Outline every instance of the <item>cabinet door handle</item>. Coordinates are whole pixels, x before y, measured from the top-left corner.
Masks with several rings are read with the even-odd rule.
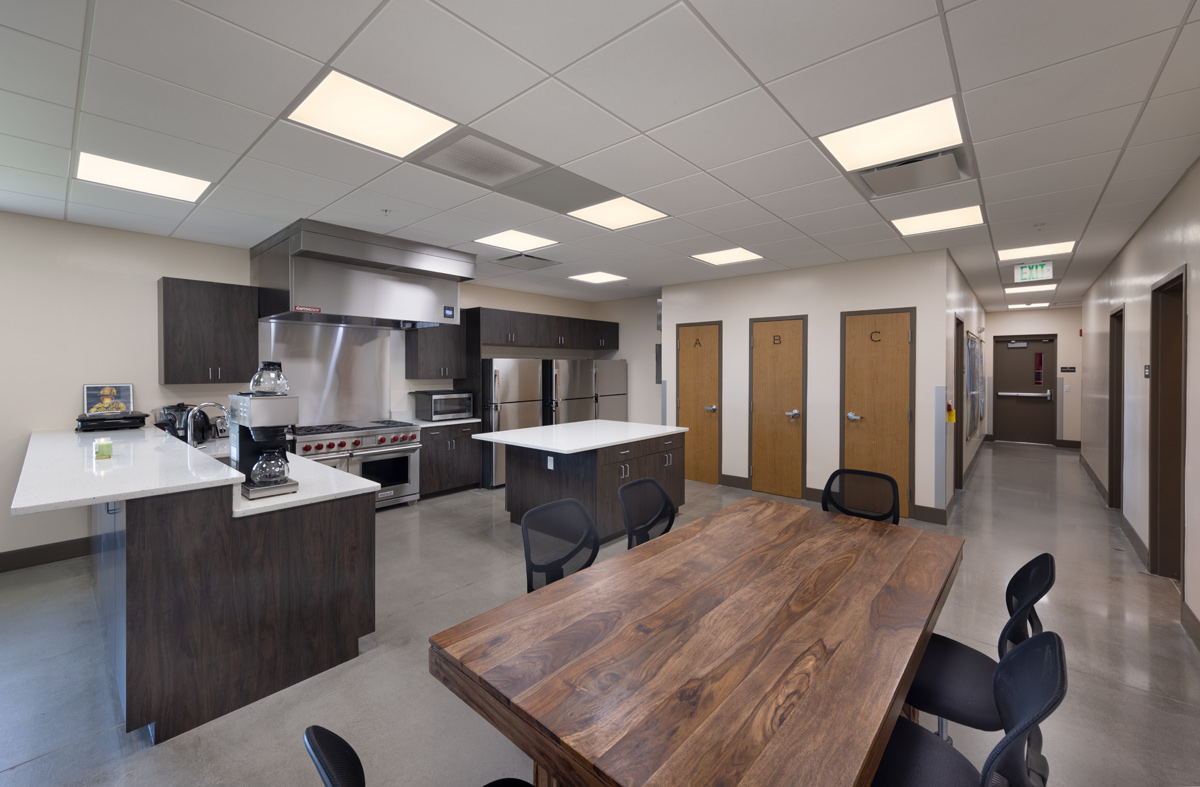
[[[630,453],[630,450],[627,450],[619,452],[620,455],[622,455]]]
[[[440,431],[434,431],[427,433],[431,436],[435,436],[440,435]]]
[[[460,430],[463,432],[471,432],[472,430],[472,428],[471,427],[467,427]]]
[[[671,445],[673,441],[667,440],[665,440],[663,444],[666,445]]]
[[[452,439],[452,450],[456,450],[457,446],[456,445],[457,441],[456,439]]]
[[[218,380],[221,380],[222,378],[221,371],[221,367],[218,367]]]
[[[212,379],[212,369],[210,366],[208,369],[208,377],[211,382]]]

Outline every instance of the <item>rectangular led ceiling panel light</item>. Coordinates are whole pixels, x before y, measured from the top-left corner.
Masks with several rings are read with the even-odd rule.
[[[761,255],[754,254],[745,249],[739,247],[730,249],[702,254],[692,255],[695,259],[714,265],[722,265],[762,259]]]
[[[1047,291],[1056,290],[1057,284],[1016,287],[1011,287],[1005,288],[1005,293],[1010,295],[1027,293],[1032,292]]]
[[[911,158],[960,145],[962,138],[953,98],[940,101],[819,137],[820,141],[848,172]]]
[[[644,223],[666,217],[666,214],[625,197],[620,197],[571,212],[567,215],[613,230]]]
[[[1067,254],[1073,250],[1075,242],[1067,242],[1016,248],[997,251],[999,260],[1004,261],[1037,257]]]
[[[984,223],[979,205],[963,208],[893,220],[892,223],[901,234],[906,236],[936,232],[978,225]]]
[[[475,240],[476,242],[518,252],[524,252],[557,244],[558,242],[515,230],[510,230]]]
[[[606,283],[617,281],[624,280],[628,277],[620,276],[603,272],[595,272],[591,273],[573,276],[568,278],[595,284]]]
[[[454,128],[457,124],[333,70],[288,117],[297,122],[399,157],[404,157]]]
[[[80,152],[76,175],[78,179],[174,199],[193,202],[207,189],[211,182],[92,154]]]
[[[1049,303],[1035,303],[1031,304],[1011,304],[1007,307],[1010,309],[1039,308],[1044,308],[1050,305]]]

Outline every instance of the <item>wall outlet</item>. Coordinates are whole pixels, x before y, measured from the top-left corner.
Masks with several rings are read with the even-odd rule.
[[[547,456],[547,470],[554,470],[554,460],[553,456]]]

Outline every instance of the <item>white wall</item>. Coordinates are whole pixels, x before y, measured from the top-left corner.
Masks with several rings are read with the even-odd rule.
[[[953,400],[955,393],[956,347],[956,318],[964,323],[964,330],[983,338],[986,321],[983,306],[953,259],[949,258],[947,262],[946,341],[946,387],[949,398]],[[956,418],[963,419],[963,445],[958,447],[963,453],[963,470],[965,474],[983,442],[986,429],[982,424],[973,436],[967,434],[968,401],[953,401],[956,411]],[[947,506],[954,495],[954,445],[955,425],[943,421],[945,432],[945,497]],[[964,380],[963,391],[968,391]],[[964,358],[963,367],[965,372],[966,365]],[[966,345],[964,336],[964,354]]]
[[[1143,377],[1143,366],[1150,363],[1150,293],[1155,284],[1182,266],[1187,265],[1187,304],[1195,304],[1200,296],[1200,162],[1189,170],[1084,296],[1083,323],[1084,398],[1082,408],[1082,456],[1099,478],[1107,480],[1108,438],[1109,315],[1123,305],[1125,330],[1124,397],[1124,439],[1123,514],[1145,544],[1149,541],[1149,381]],[[1187,402],[1185,491],[1184,601],[1193,612],[1200,612],[1200,325],[1189,319],[1187,343]]]
[[[628,367],[629,421],[658,424],[662,418],[661,387],[656,380],[655,346],[662,341],[662,335],[657,326],[657,296],[603,302],[595,304],[594,318],[620,323],[620,349],[610,356],[615,359],[626,359]]]
[[[839,464],[841,414],[840,409],[841,311],[917,307],[916,331],[915,472],[914,502],[921,506],[943,508],[945,502],[935,499],[935,439],[943,439],[944,416],[936,424],[932,413],[936,387],[946,385],[946,290],[948,254],[941,250],[859,262],[844,263],[784,272],[669,286],[663,288],[663,374],[667,389],[669,423],[675,423],[676,324],[723,320],[722,376],[723,402],[721,474],[744,477],[748,475],[749,319],[791,315],[808,315],[808,422],[806,486],[818,488]]]
[[[994,367],[994,338],[1001,336],[1057,334],[1056,349],[1057,365],[1053,371],[1054,378],[1061,377],[1071,390],[1062,392],[1062,440],[1080,441],[1084,381],[1083,340],[1080,335],[1083,316],[1082,308],[1054,308],[1050,309],[1018,310],[987,313],[988,335],[985,342],[986,367],[990,376]],[[1077,368],[1077,373],[1063,373],[1059,370],[1064,366]],[[989,391],[990,397],[995,391]]]

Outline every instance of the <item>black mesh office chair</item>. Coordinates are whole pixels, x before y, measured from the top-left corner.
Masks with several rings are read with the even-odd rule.
[[[527,581],[527,591],[530,592],[590,566],[596,558],[599,547],[598,533],[589,513],[578,500],[568,498],[539,506],[526,512],[521,521]]]
[[[897,722],[875,775],[872,787],[960,787],[964,785],[992,786],[994,777],[1001,777],[1009,787],[1044,787],[1049,771],[1048,764],[1041,752],[1042,738],[1038,725],[1056,709],[1066,694],[1067,678],[1063,641],[1055,632],[1043,632],[1014,647],[999,662],[993,676],[993,696],[1006,734],[987,759],[982,774],[960,753],[948,743],[903,716]]]
[[[323,782],[326,787],[365,787],[366,782],[363,768],[360,759],[351,745],[338,735],[325,728],[313,725],[307,728],[303,736],[305,745]],[[533,787],[527,781],[510,778],[505,778],[488,783],[485,787]]]
[[[997,661],[973,648],[938,634],[932,634],[906,699],[910,706],[939,716],[939,735],[947,740],[945,721],[949,720],[976,729],[991,731],[1002,729],[1002,721],[992,693],[992,678]],[[1010,617],[1001,631],[997,647],[998,655],[1002,657],[1015,646],[1042,632],[1043,628],[1034,608],[1052,587],[1055,580],[1055,563],[1052,555],[1043,552],[1016,571],[1005,590],[1005,598]]]
[[[833,472],[824,487],[821,503],[823,510],[829,511],[831,506],[838,511],[853,516],[880,521],[889,521],[898,525],[900,508],[898,485],[893,478],[885,474],[868,471],[848,469],[840,469]]]
[[[618,497],[621,505],[624,523],[628,538],[627,548],[631,549],[635,546],[645,543],[651,539],[669,532],[673,524],[676,512],[675,506],[668,494],[658,481],[650,478],[644,478],[622,485],[618,491]]]

